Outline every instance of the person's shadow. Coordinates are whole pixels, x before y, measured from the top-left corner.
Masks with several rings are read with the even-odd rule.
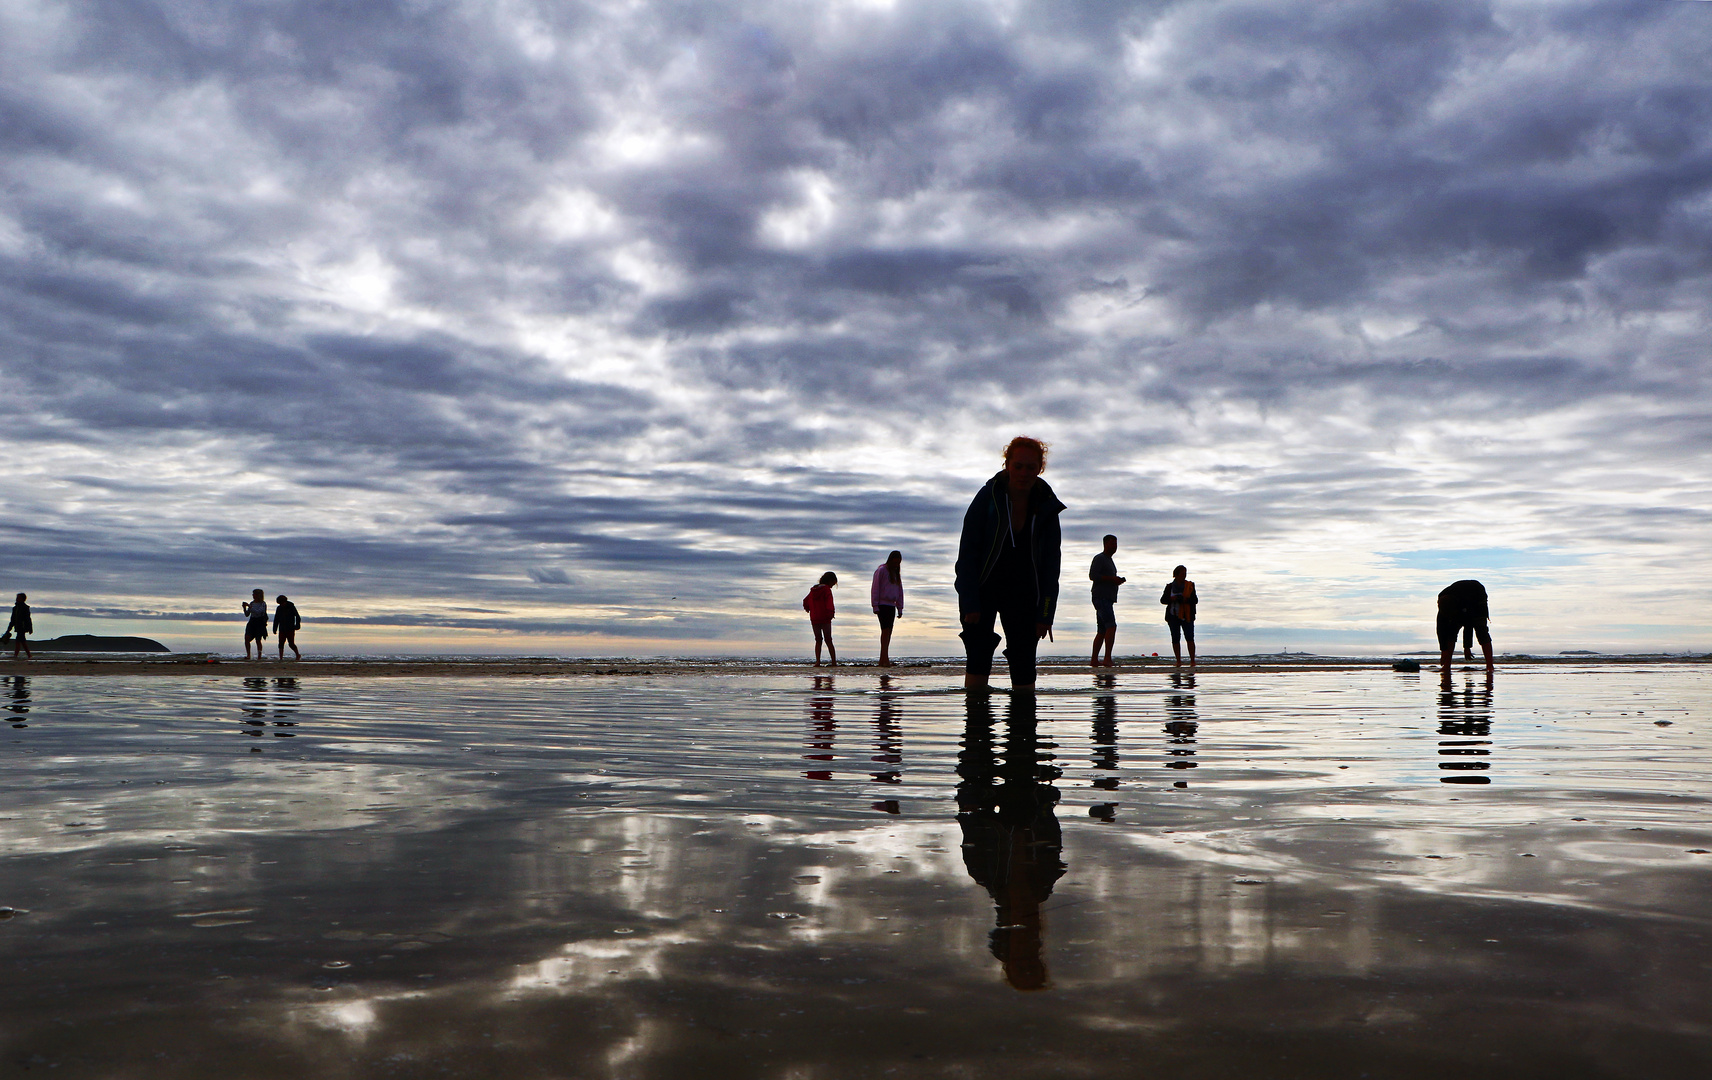
[[[1011,697],[1002,757],[994,743],[994,716],[986,698],[970,697],[958,769],[957,798],[965,864],[970,877],[993,897],[997,923],[989,938],[992,954],[1002,963],[1005,980],[1017,990],[1044,990],[1050,981],[1043,953],[1043,904],[1067,869],[1062,859],[1062,835],[1054,810],[1061,794],[1052,784],[1061,774],[1039,743],[1033,697]]]

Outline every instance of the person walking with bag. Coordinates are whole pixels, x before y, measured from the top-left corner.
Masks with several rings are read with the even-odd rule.
[[[14,645],[13,657],[15,660],[21,647],[27,659],[33,659],[33,654],[28,647],[27,635],[34,632],[31,610],[27,602],[27,595],[22,592],[16,594],[15,604],[5,632],[7,636],[16,635],[13,639]]]

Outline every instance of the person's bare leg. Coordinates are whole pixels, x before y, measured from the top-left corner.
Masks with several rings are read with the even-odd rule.
[[[825,640],[830,662],[830,666],[837,666],[838,664],[830,626],[828,626],[825,635]]]
[[[1104,630],[1097,628],[1096,633],[1093,639],[1090,666],[1099,666],[1099,651],[1104,635]]]
[[[891,661],[889,657],[889,644],[892,634],[892,628],[884,626],[881,630],[879,666],[891,666]]]
[[[814,627],[814,666],[822,666],[822,634],[819,627]]]
[[[1109,667],[1113,666],[1112,659],[1112,653],[1115,642],[1116,627],[1108,627],[1105,632],[1105,657],[1104,666]]]
[[[1441,648],[1441,671],[1447,681],[1450,676],[1451,669],[1454,653],[1454,646],[1450,648]]]
[[[1494,669],[1494,658],[1493,647],[1489,639],[1481,642],[1484,655],[1486,672],[1490,675]]]
[[[965,691],[985,694],[991,692],[986,678],[965,672]]]
[[[1196,645],[1192,636],[1187,641],[1190,657],[1190,667],[1196,666]]]

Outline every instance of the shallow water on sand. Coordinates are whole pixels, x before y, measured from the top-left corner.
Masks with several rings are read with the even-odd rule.
[[[1054,675],[1036,700],[971,705],[940,676],[837,675],[445,680],[34,677],[0,682],[0,906],[0,1072],[95,1077],[1304,1076],[1704,1077],[1712,1068],[1712,669],[1691,666],[1559,667],[1433,677],[1374,672]]]

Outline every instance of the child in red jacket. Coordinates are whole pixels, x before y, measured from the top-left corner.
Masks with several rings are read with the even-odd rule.
[[[821,666],[821,649],[823,639],[830,658],[831,666],[838,664],[832,638],[831,622],[835,616],[835,608],[832,591],[837,582],[837,576],[830,571],[822,575],[819,584],[813,586],[803,601],[803,607],[809,614],[815,640],[815,666]]]

